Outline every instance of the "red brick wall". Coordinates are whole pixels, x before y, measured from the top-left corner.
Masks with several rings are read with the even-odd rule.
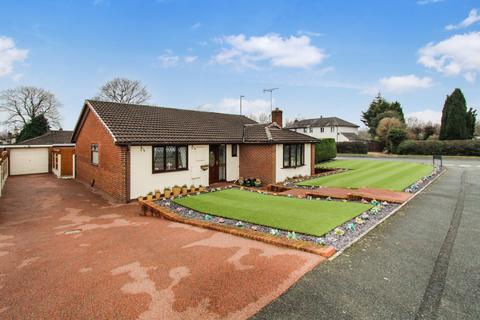
[[[240,147],[240,176],[246,178],[260,178],[264,184],[275,183],[275,145],[258,145],[242,144]]]
[[[76,143],[76,178],[86,183],[90,184],[95,180],[94,188],[95,187],[107,193],[117,200],[122,202],[126,202],[128,198],[127,193],[127,173],[126,166],[128,153],[126,147],[116,146],[111,135],[93,112],[87,111],[88,113],[84,123],[79,133]],[[91,164],[91,144],[98,144],[99,152],[99,164],[96,166]]]
[[[315,147],[316,145],[312,143],[311,146],[311,171],[310,169],[311,173],[309,174],[314,175],[315,173]]]

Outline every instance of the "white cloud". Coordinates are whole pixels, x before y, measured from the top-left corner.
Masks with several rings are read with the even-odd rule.
[[[202,25],[202,23],[198,22],[190,26],[191,31],[192,30],[196,30],[199,29]]]
[[[305,35],[311,37],[317,37],[324,36],[324,34],[322,33],[312,31],[304,30],[298,30],[297,33],[299,35]]]
[[[426,5],[430,4],[439,3],[444,1],[446,0],[418,0],[417,3],[417,4],[422,5]]]
[[[453,30],[457,29],[466,28],[480,21],[480,16],[478,13],[477,9],[472,9],[469,13],[468,17],[459,23],[455,25],[451,24],[446,26],[445,29],[448,30]]]
[[[196,56],[188,56],[184,57],[185,64],[186,63],[192,63],[197,60],[198,57]]]
[[[15,62],[22,62],[26,59],[28,54],[28,50],[24,49],[19,49],[17,48],[13,39],[8,37],[0,36],[0,77],[8,75],[12,73]]]
[[[425,109],[425,110],[409,113],[406,116],[407,120],[409,118],[416,118],[424,122],[440,123],[441,121],[442,112],[441,111],[437,111],[430,109]]]
[[[224,113],[239,114],[240,103],[239,98],[225,98],[214,104],[204,104],[196,108],[197,110],[206,111],[211,111]],[[262,99],[255,99],[251,100],[247,99],[243,99],[242,104],[242,114],[247,115],[253,115],[257,116],[263,113],[270,113],[270,101]]]
[[[463,75],[467,81],[474,82],[477,74],[480,70],[480,32],[473,32],[469,33],[455,35],[447,39],[437,43],[430,43],[419,50],[419,58],[418,62],[428,68],[430,68],[449,76]]]
[[[175,56],[171,50],[166,50],[165,53],[157,57],[160,63],[160,65],[164,68],[169,68],[177,66],[180,59],[180,57],[176,55]]]
[[[413,90],[420,89],[428,88],[432,86],[432,79],[428,77],[419,77],[413,74],[408,75],[400,76],[393,76],[380,79],[379,83],[382,89],[386,91],[400,93]]]
[[[182,62],[188,64],[192,63],[196,61],[198,57],[193,55],[187,56],[180,56],[173,53],[173,51],[169,50],[165,50],[165,53],[157,57],[161,67],[166,68],[170,68],[179,66]]]
[[[213,61],[220,64],[234,64],[241,67],[254,68],[258,68],[258,63],[267,62],[274,66],[280,67],[307,68],[321,63],[327,56],[323,49],[316,47],[311,44],[311,38],[305,35],[299,36],[291,36],[288,38],[284,38],[276,34],[269,34],[262,36],[253,36],[249,38],[242,34],[223,37],[220,41],[225,46],[217,55],[213,57]]]

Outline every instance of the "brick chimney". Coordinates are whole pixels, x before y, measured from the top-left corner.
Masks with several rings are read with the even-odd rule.
[[[272,122],[275,122],[279,127],[283,127],[282,110],[275,108],[276,109],[272,110],[271,116]]]

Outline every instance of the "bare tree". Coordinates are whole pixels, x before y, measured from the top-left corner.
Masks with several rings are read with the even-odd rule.
[[[263,124],[271,122],[271,115],[267,113],[259,113],[257,114],[253,114],[246,116],[249,118],[253,120]]]
[[[61,104],[51,92],[41,88],[26,86],[22,86],[12,89],[8,89],[0,92],[0,112],[3,112],[7,113],[7,119],[2,123],[10,127],[21,128],[32,121],[33,118],[43,115],[49,122],[50,126],[56,128],[60,127],[60,115],[57,109],[61,107]]]
[[[109,81],[101,87],[99,92],[94,99],[103,101],[107,101],[125,103],[141,104],[147,102],[151,98],[150,94],[147,89],[140,81],[123,78],[115,78]]]

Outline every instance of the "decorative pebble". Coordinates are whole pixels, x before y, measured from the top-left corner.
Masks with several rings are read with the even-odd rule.
[[[314,241],[318,244],[321,245],[325,245],[326,243],[325,239],[323,238],[318,238]]]
[[[219,223],[223,223],[226,221],[222,218],[220,218],[220,220],[219,218],[217,222]]]
[[[210,215],[206,214],[204,217],[204,221],[205,220],[209,221],[213,219],[214,218]]]
[[[335,228],[334,233],[337,235],[342,236],[346,233],[345,232],[343,229],[339,228]]]
[[[326,199],[327,201],[331,201],[332,200],[331,197],[327,197]]]
[[[361,202],[365,204],[369,203],[368,202],[368,201],[362,198]]]
[[[244,223],[241,221],[237,221],[239,222],[236,222],[235,226],[240,227],[240,228],[244,227]]]
[[[388,204],[388,202],[384,201],[383,200],[382,205],[387,206]]]
[[[369,217],[368,213],[363,213],[361,216],[361,218],[365,220],[369,220],[370,219],[370,215]]]
[[[255,231],[259,228],[256,226],[252,226],[251,229]]]
[[[356,227],[354,223],[349,223],[346,225],[346,229],[351,231],[355,231]]]

